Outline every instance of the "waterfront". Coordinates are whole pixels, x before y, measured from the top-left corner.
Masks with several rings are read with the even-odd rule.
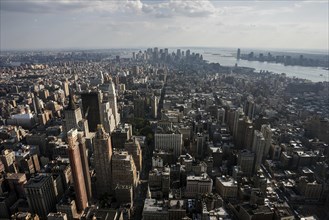
[[[289,77],[295,77],[310,80],[314,82],[329,81],[329,71],[319,67],[314,67],[292,66],[286,66],[282,64],[278,63],[273,63],[254,61],[241,60],[237,61],[235,56],[236,50],[232,48],[233,49],[227,48],[199,48],[198,52],[202,54],[204,59],[210,62],[220,63],[223,66],[234,66],[237,62],[237,66],[254,68],[256,71],[265,70],[275,73],[279,74],[284,73]]]

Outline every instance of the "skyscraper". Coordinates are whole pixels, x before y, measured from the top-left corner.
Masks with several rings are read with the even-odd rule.
[[[169,54],[168,48],[165,48],[164,51],[166,59],[167,58]]]
[[[85,118],[86,117],[88,121],[88,125],[89,129],[91,132],[95,132],[98,124],[101,124],[100,113],[101,93],[99,92],[91,92],[87,93],[83,93],[81,94],[83,113]]]
[[[272,133],[271,128],[269,124],[263,124],[261,127],[261,132],[263,136],[265,139],[265,144],[264,155],[265,157],[268,156],[271,145],[272,139]]]
[[[245,100],[244,111],[245,115],[246,115],[251,119],[255,118],[254,117],[255,109],[255,103],[253,99],[253,97],[249,96],[248,95],[246,102]]]
[[[241,52],[240,48],[238,48],[237,53],[237,60],[240,60]]]
[[[265,140],[262,134],[259,130],[255,130],[254,133],[253,143],[252,146],[252,150],[256,155],[255,163],[255,167],[254,172],[256,172],[259,168],[262,162],[265,148]]]
[[[177,54],[176,54],[179,59],[181,56],[181,50],[179,49],[177,49]]]
[[[72,129],[67,133],[68,137],[68,145],[69,143],[68,151],[71,168],[76,196],[76,202],[78,211],[83,211],[87,206],[88,201],[84,176],[83,169],[80,152],[79,148],[79,144],[77,140],[78,138],[78,133],[76,129]]]
[[[65,79],[64,83],[63,81],[63,87],[64,93],[66,97],[69,96],[70,92],[69,87],[69,83],[68,79]]]
[[[79,132],[78,135],[78,139],[80,155],[82,165],[82,169],[84,177],[86,190],[86,191],[88,199],[89,202],[92,198],[91,180],[89,166],[88,160],[86,152],[87,151],[86,146],[86,142],[85,138],[81,132]]]
[[[152,112],[152,116],[155,120],[157,117],[158,108],[159,98],[156,96],[152,96],[151,99],[151,106]]]
[[[99,197],[105,193],[109,193],[110,194],[112,193],[111,184],[112,178],[111,165],[112,149],[110,136],[104,131],[103,126],[99,124],[97,127],[97,130],[94,143],[94,165],[96,173],[96,188],[97,196]]]
[[[235,141],[236,145],[236,147],[243,149],[246,148],[251,148],[252,141],[253,135],[253,130],[252,121],[246,116],[242,117],[244,118],[239,118],[238,125],[238,127]]]
[[[107,133],[111,133],[115,128],[116,126],[115,122],[115,118],[111,108],[110,107],[110,103],[108,102],[103,102],[101,105],[100,113],[101,117],[101,121],[104,128]]]
[[[78,129],[79,127],[79,122],[81,122],[83,120],[81,110],[74,102],[72,93],[71,95],[70,93],[68,106],[64,110],[64,117],[65,115],[64,124],[65,130],[66,132],[70,130],[75,128]]]
[[[254,165],[255,154],[247,150],[242,150],[238,155],[238,165],[240,166],[243,173],[248,176],[252,176],[253,175],[253,171]]]
[[[33,214],[38,214],[42,219],[46,219],[49,212],[53,211],[55,209],[56,205],[56,197],[53,183],[53,179],[51,175],[39,175],[35,177],[30,179],[24,186],[25,192],[29,206],[30,210]]]
[[[131,155],[132,155],[137,171],[139,171],[140,172],[142,168],[142,151],[139,142],[136,138],[132,138],[134,139],[131,139],[124,144],[124,149]]]
[[[113,190],[117,185],[131,185],[134,187],[138,186],[137,185],[138,177],[137,175],[136,168],[132,155],[131,155],[126,151],[114,151],[112,159],[112,176],[113,174],[112,182],[112,186]]]
[[[232,130],[234,140],[236,140],[236,139],[238,132],[238,127],[239,119],[243,117],[244,115],[243,110],[242,108],[238,108],[238,109],[234,111],[234,115],[233,128],[233,132]]]
[[[106,95],[110,104],[110,108],[112,109],[112,112],[114,116],[115,120],[115,124],[116,126],[119,124],[120,120],[120,116],[118,112],[117,101],[117,96],[114,84],[112,80],[110,78],[108,82],[103,84],[104,85],[100,85],[100,89],[101,89],[103,93],[107,93],[103,95],[105,96]]]

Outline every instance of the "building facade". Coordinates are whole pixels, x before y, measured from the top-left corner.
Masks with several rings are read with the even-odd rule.
[[[25,192],[29,206],[30,210],[33,214],[38,214],[41,218],[46,219],[48,214],[48,213],[54,210],[56,206],[56,197],[53,183],[53,179],[51,175],[39,175],[35,177],[30,179],[24,186]]]
[[[155,149],[160,150],[168,151],[169,152],[173,152],[175,157],[177,158],[181,155],[182,151],[183,140],[182,139],[182,134],[155,134]]]
[[[112,180],[111,164],[112,152],[112,148],[110,136],[104,131],[103,127],[99,124],[97,127],[97,130],[94,142],[94,166],[96,173],[96,186],[97,196],[99,197],[105,193],[107,193],[111,194],[112,192],[111,184]]]
[[[83,169],[79,147],[78,138],[78,133],[76,129],[72,129],[67,133],[68,137],[68,153],[71,167],[74,185],[74,187],[76,195],[76,202],[78,211],[82,211],[87,207],[88,203],[84,174]]]

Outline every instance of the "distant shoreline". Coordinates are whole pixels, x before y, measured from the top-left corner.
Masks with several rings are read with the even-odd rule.
[[[41,48],[31,49],[33,48],[27,49],[1,49],[0,54],[4,53],[13,52],[56,52],[63,52],[88,51],[92,51],[123,50],[144,50],[150,47],[140,46],[142,47],[115,47],[93,48],[56,48]],[[298,54],[301,53],[305,54],[324,55],[329,55],[328,49],[308,49],[302,48],[300,49],[294,48],[249,48],[240,47],[241,50],[246,51],[264,52],[283,53],[294,53]],[[193,46],[189,47],[187,46],[181,47],[172,46],[166,47],[170,50],[183,49],[202,49],[227,50],[231,50],[236,51],[238,47],[211,47]]]

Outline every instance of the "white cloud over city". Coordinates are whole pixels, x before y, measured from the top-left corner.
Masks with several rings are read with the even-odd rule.
[[[278,48],[305,48],[328,49],[328,1],[210,1],[206,0],[184,1],[173,0],[165,1],[111,1],[61,0],[57,1],[51,0],[17,1],[1,0],[1,9],[0,13],[1,25],[0,40],[2,49],[83,48],[141,47],[164,46],[170,47],[181,46],[237,47]]]

